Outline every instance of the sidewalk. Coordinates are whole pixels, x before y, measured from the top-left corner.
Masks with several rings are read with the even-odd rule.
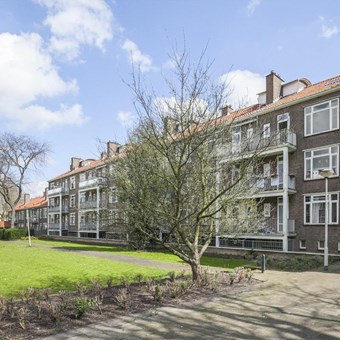
[[[115,339],[119,340],[138,339],[264,339],[340,339],[340,267],[331,266],[329,273],[319,272],[289,273],[285,272],[268,271],[263,274],[256,272],[256,278],[265,282],[262,288],[235,295],[225,295],[210,297],[176,306],[161,307],[150,311],[119,318],[77,329],[46,338],[44,339]]]

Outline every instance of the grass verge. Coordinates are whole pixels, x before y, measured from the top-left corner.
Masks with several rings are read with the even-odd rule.
[[[114,261],[106,259],[86,256],[74,253],[57,251],[47,248],[33,247],[29,247],[24,243],[16,243],[0,241],[0,257],[2,260],[0,263],[0,295],[9,297],[17,295],[18,292],[29,287],[36,288],[51,288],[53,292],[61,290],[70,290],[74,289],[75,284],[80,281],[85,282],[95,279],[105,282],[108,278],[112,277],[114,283],[119,283],[123,277],[131,280],[138,275],[142,275],[146,278],[158,278],[165,277],[168,271],[155,268],[138,266]]]

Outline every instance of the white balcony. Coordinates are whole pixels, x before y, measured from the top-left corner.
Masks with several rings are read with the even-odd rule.
[[[97,229],[97,224],[94,222],[80,222],[79,227],[79,231],[96,231]]]
[[[96,199],[94,200],[86,200],[82,202],[81,200],[80,204],[80,209],[96,209],[97,207],[97,201]]]
[[[94,188],[105,184],[105,182],[104,178],[98,177],[100,178],[94,178],[79,182],[79,189],[81,189]]]
[[[61,209],[60,205],[57,205],[53,206],[49,206],[48,208],[48,212],[50,213],[57,212],[57,213],[61,211]]]
[[[48,223],[48,230],[60,230],[60,223]]]
[[[55,188],[48,190],[48,196],[50,196],[62,194],[67,194],[69,193],[69,189],[64,187],[59,187]]]

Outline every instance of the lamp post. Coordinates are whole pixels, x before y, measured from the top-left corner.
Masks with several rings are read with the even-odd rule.
[[[321,169],[323,170],[319,170],[319,175],[325,179],[325,229],[324,250],[324,271],[328,271],[328,218],[329,214],[328,199],[328,178],[330,177],[334,174],[333,170],[329,169]]]

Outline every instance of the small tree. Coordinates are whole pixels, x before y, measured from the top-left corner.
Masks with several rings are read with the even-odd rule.
[[[11,212],[11,227],[14,228],[15,218],[15,206],[19,203],[23,193],[23,187],[28,179],[30,171],[37,170],[39,166],[45,163],[46,156],[49,150],[48,146],[44,143],[40,143],[27,136],[19,136],[9,133],[4,133],[0,135],[0,194],[5,204]]]
[[[196,66],[191,64],[185,52],[181,54],[175,53],[173,59],[175,81],[165,80],[169,90],[169,97],[157,97],[154,93],[149,94],[141,83],[139,77],[134,75],[131,88],[136,98],[136,108],[139,118],[138,125],[130,134],[125,156],[115,160],[112,167],[120,203],[126,214],[130,230],[137,231],[151,239],[160,243],[191,266],[193,281],[199,281],[201,276],[200,260],[215,233],[238,233],[253,230],[257,223],[256,208],[252,212],[252,216],[248,216],[247,223],[235,223],[233,208],[238,205],[240,197],[250,196],[252,182],[249,177],[249,171],[258,161],[260,140],[254,136],[240,148],[232,150],[231,146],[235,128],[235,115],[220,117],[220,110],[226,103],[227,88],[223,83],[212,84],[209,75],[210,64],[204,65],[202,57]],[[252,147],[252,154],[245,152],[256,139],[256,147]]]

